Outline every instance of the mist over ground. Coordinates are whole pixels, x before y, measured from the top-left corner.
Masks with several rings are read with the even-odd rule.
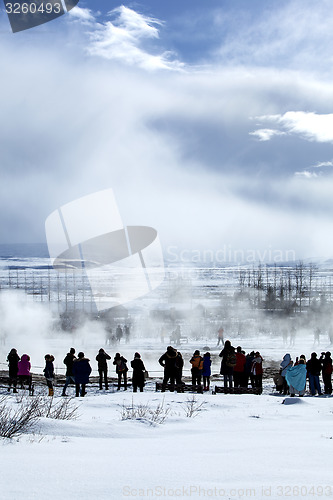
[[[221,344],[217,347],[217,332],[221,325],[224,329],[224,339],[230,339],[235,348],[239,345],[247,352],[259,350],[264,357],[266,366],[277,363],[287,351],[295,358],[304,353],[308,358],[313,350],[319,353],[332,348],[333,334],[332,294],[326,270],[317,269],[311,278],[311,294],[309,288],[310,266],[301,268],[303,284],[301,297],[295,287],[288,291],[287,283],[288,273],[284,268],[272,268],[265,275],[260,266],[243,268],[232,272],[229,268],[212,269],[208,268],[186,268],[169,270],[162,286],[150,294],[122,307],[100,313],[84,312],[78,296],[74,304],[69,299],[67,311],[63,309],[65,303],[54,300],[48,301],[48,294],[28,294],[23,290],[7,289],[0,292],[1,337],[0,353],[2,366],[11,347],[17,348],[20,355],[24,353],[30,354],[34,372],[41,373],[44,363],[44,355],[49,352],[56,357],[55,366],[58,373],[63,374],[65,368],[62,361],[70,347],[75,347],[78,353],[81,349],[92,361],[92,367],[96,370],[95,356],[102,346],[112,355],[120,351],[130,362],[136,351],[140,352],[151,375],[160,377],[163,371],[157,361],[170,343],[183,353],[185,374],[189,375],[190,366],[188,362],[195,349],[212,352],[213,373],[219,373]],[[114,339],[117,324],[130,326],[130,336],[127,340],[124,334],[119,343]],[[174,332],[180,328],[181,340],[178,346]],[[110,364],[109,371],[113,374],[113,368]]]

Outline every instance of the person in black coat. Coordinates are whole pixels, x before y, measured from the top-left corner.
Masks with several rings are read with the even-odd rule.
[[[228,385],[231,389],[233,385],[233,369],[236,364],[236,357],[235,350],[230,341],[226,340],[224,345],[224,349],[220,352],[219,357],[222,357],[221,364],[220,374],[224,376],[224,385],[225,389]]]
[[[45,360],[45,364],[44,373],[46,380],[47,386],[49,390],[48,396],[53,396],[54,394],[53,384],[54,378],[54,367],[53,363],[54,359],[55,359],[53,355],[47,354],[46,354],[44,358]]]
[[[182,355],[178,350],[175,362],[176,372],[176,384],[179,386],[183,385],[182,378],[182,374],[183,370],[184,362]]]
[[[108,384],[107,373],[108,371],[107,360],[110,360],[111,358],[104,350],[102,347],[96,357],[96,361],[98,362],[99,382],[99,390],[103,390],[103,377],[104,379],[105,389],[108,390]]]
[[[166,386],[170,379],[171,391],[174,390],[175,379],[177,376],[177,352],[172,346],[168,346],[166,351],[159,359],[159,363],[164,369],[164,376],[162,384],[162,392],[165,392]]]
[[[76,397],[84,397],[86,393],[86,384],[89,383],[89,376],[92,370],[89,362],[90,360],[84,356],[84,352],[78,352],[78,359],[74,361],[73,368],[73,373],[75,378],[76,390]]]
[[[146,370],[143,362],[139,353],[137,351],[134,355],[134,359],[131,362],[131,367],[133,368],[132,383],[133,388],[133,392],[137,392],[137,389],[139,386],[140,392],[143,392],[143,388],[145,384],[144,375],[145,370]]]
[[[313,396],[315,396],[317,390],[318,394],[318,395],[322,395],[321,390],[319,378],[322,366],[321,367],[321,362],[317,357],[317,353],[313,352],[310,359],[306,364],[307,372],[309,378],[309,382],[311,394]]]
[[[120,390],[121,384],[121,379],[123,376],[124,382],[124,390],[127,390],[127,373],[128,369],[127,364],[126,366],[127,361],[124,357],[119,354],[121,353],[116,353],[113,363],[116,367],[116,372],[118,376],[118,385],[117,390]]]
[[[17,388],[16,390],[17,385],[18,367],[18,363],[20,359],[15,348],[12,348],[7,357],[7,361],[9,366],[9,384],[8,391],[9,393],[12,385],[13,383],[13,392],[17,394]]]
[[[255,354],[253,350],[252,352],[247,354],[244,369],[243,387],[248,388],[249,380],[250,377],[251,387],[253,388],[255,387],[254,378],[254,377],[251,371],[253,361],[255,357]]]
[[[327,351],[326,353],[322,353],[320,360],[322,365],[322,376],[324,384],[324,393],[327,394],[332,394],[332,382],[331,378],[332,372],[332,363],[331,352]]]
[[[64,387],[63,386],[62,396],[66,396],[66,390],[68,386],[71,382],[75,384],[75,378],[73,372],[73,366],[74,362],[76,359],[75,353],[75,349],[71,348],[69,354],[68,352],[66,356],[63,361],[63,362],[66,366],[66,379]]]

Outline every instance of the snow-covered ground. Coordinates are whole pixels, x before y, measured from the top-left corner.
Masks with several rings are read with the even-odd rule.
[[[285,398],[274,393],[272,379],[264,379],[264,392],[261,396],[212,394],[194,395],[194,406],[205,403],[195,417],[187,417],[185,413],[194,394],[155,393],[154,381],[150,381],[142,394],[110,389],[107,393],[89,385],[86,398],[74,398],[74,404],[81,404],[77,420],[66,421],[41,418],[36,432],[16,438],[0,440],[0,500],[59,499],[186,498],[302,498],[333,497],[333,483],[330,463],[333,450],[333,397]],[[6,333],[0,346],[0,369],[7,369],[6,356],[12,347],[17,347],[19,355],[27,353],[31,356],[32,372],[42,374],[45,353],[50,352],[55,356],[56,374],[64,375],[63,359],[71,346],[90,358],[94,377],[98,374],[95,356],[101,346],[113,357],[117,350],[130,361],[138,350],[152,378],[159,379],[163,372],[157,361],[169,344],[168,331],[162,343],[158,328],[155,335],[146,335],[145,328],[137,329],[129,343],[122,342],[115,346],[105,346],[105,331],[99,322],[89,322],[74,334],[52,330],[52,315],[47,305],[31,303],[2,294],[2,329]],[[327,334],[328,322],[318,344],[314,345],[313,324],[298,327],[294,345],[290,345],[290,339],[284,342],[278,325],[272,319],[264,331],[252,327],[245,314],[244,328],[225,331],[234,346],[241,345],[245,351],[259,350],[264,358],[264,367],[276,366],[287,351],[294,358],[304,353],[308,359],[312,351],[320,352],[332,349]],[[212,352],[212,374],[219,374],[221,346],[216,346],[216,323],[211,328],[206,328],[196,341],[189,328],[188,342],[179,346],[184,358],[184,375],[190,375],[189,360],[195,349]],[[164,422],[152,424],[148,416],[133,420],[121,420],[121,411],[133,405],[146,405],[153,410],[161,403],[168,414]],[[7,399],[14,408],[18,404],[15,395],[10,394]],[[61,401],[61,387],[56,387],[54,401]],[[109,361],[109,375],[114,376],[113,364]],[[7,389],[0,389],[0,396],[7,396]],[[39,387],[37,392],[47,393],[46,387]],[[222,381],[215,378],[212,386]],[[67,393],[74,394],[71,387]]]
[[[331,464],[333,448],[333,398],[322,397],[287,398],[271,395],[271,384],[266,384],[264,395],[194,395],[195,401],[205,403],[195,418],[185,416],[192,394],[155,393],[151,383],[142,394],[122,391],[106,393],[90,389],[86,398],[75,398],[74,403],[80,404],[78,420],[66,421],[41,418],[37,432],[17,439],[0,441],[1,499],[88,499],[155,498],[306,498],[329,497],[333,495]],[[163,424],[151,424],[148,418],[121,420],[122,408],[142,404],[154,409],[161,403],[169,412]],[[13,394],[10,398],[14,406],[16,400]]]

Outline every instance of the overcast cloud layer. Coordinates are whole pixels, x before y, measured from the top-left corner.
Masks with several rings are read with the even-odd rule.
[[[264,249],[294,250],[297,258],[333,257],[332,206],[333,170],[332,53],[333,14],[330,1],[323,1],[314,8],[313,2],[303,1],[230,1],[181,2],[161,7],[148,2],[134,5],[94,0],[82,2],[66,16],[33,30],[12,35],[5,14],[1,16],[1,99],[0,108],[0,232],[1,242],[44,242],[44,222],[49,213],[62,204],[100,189],[112,186],[125,223],[151,225],[158,230],[163,244],[190,249],[220,249],[227,245],[234,249],[253,249],[261,253]]]

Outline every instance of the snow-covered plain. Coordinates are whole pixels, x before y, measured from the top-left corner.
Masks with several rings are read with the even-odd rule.
[[[197,404],[205,402],[195,417],[188,418],[185,413],[193,394],[155,393],[155,380],[163,376],[158,360],[170,341],[168,328],[163,342],[160,333],[160,325],[148,322],[150,302],[146,308],[146,319],[138,324],[129,343],[105,347],[105,332],[100,322],[89,322],[73,334],[56,332],[52,328],[52,311],[47,303],[28,303],[24,296],[1,293],[3,342],[0,346],[0,368],[6,370],[5,359],[10,349],[15,346],[21,356],[25,352],[30,353],[33,373],[42,374],[45,352],[51,352],[55,357],[55,367],[57,375],[64,375],[63,357],[72,345],[90,358],[94,377],[98,374],[95,357],[100,347],[104,346],[112,358],[117,350],[130,361],[138,349],[153,380],[148,383],[144,393],[118,392],[112,387],[107,393],[89,385],[86,398],[73,398],[73,404],[80,404],[78,419],[70,421],[41,418],[35,431],[17,438],[0,440],[0,499],[65,499],[180,498],[304,498],[333,497],[333,476],[331,470],[333,447],[333,397],[284,398],[275,393],[272,378],[264,379],[263,395],[226,395],[209,393],[194,395]],[[322,316],[320,343],[315,345],[314,325],[318,323],[318,315],[311,321],[299,323],[294,344],[290,346],[290,338],[283,342],[282,333],[283,324],[261,314],[255,323],[249,317],[249,311],[238,308],[236,317],[230,319],[225,334],[235,346],[241,345],[245,351],[259,350],[264,358],[264,367],[277,366],[287,351],[294,357],[305,354],[307,359],[314,350],[318,353],[332,349],[328,336],[331,316]],[[189,377],[189,360],[195,349],[205,352],[208,348],[212,354],[212,374],[219,374],[220,361],[218,354],[221,348],[216,346],[216,334],[220,319],[207,320],[198,324],[199,336],[194,335],[193,322],[185,332],[189,342],[179,346],[185,361],[184,374]],[[148,417],[131,420],[121,420],[121,411],[134,405],[147,405],[154,410],[160,403],[169,412],[163,424],[153,424]],[[11,393],[6,400],[14,407],[18,404],[16,396]],[[55,401],[61,400],[61,386],[55,388]],[[223,382],[218,376],[213,378],[212,387]],[[45,386],[37,388],[36,393],[47,394]],[[109,375],[114,376],[113,366],[109,361]],[[0,397],[9,395],[4,387],[0,392]],[[72,386],[67,394],[74,395]]]
[[[75,402],[80,403],[79,418],[73,421],[41,419],[37,433],[1,442],[1,498],[5,500],[22,498],[83,499],[96,498],[107,499],[130,498],[249,498],[278,498],[291,497],[312,498],[332,496],[333,490],[331,467],[333,439],[333,407],[331,398],[308,397],[288,399],[291,404],[282,404],[284,397],[264,394],[260,396],[248,395],[196,395],[196,400],[205,402],[204,408],[193,418],[185,417],[186,402],[193,395],[149,392],[133,394],[121,391],[108,394],[89,393],[85,398],[76,398]],[[136,420],[120,420],[122,405],[128,406],[148,403],[153,408],[163,401],[164,408],[170,408],[170,412],[163,424],[152,424],[144,418]]]
[[[42,418],[35,432],[16,439],[1,441],[1,499],[37,498],[70,499],[173,498],[312,498],[333,496],[333,484],[331,466],[333,447],[333,399],[329,397],[284,398],[275,393],[273,381],[269,379],[264,382],[264,392],[261,396],[211,394],[193,395],[198,404],[205,403],[195,417],[187,417],[185,413],[193,394],[156,393],[154,381],[147,382],[144,393],[133,394],[131,390],[116,392],[113,386],[106,392],[90,386],[86,398],[73,398],[74,404],[80,404],[78,419],[65,421]],[[134,420],[121,420],[121,409],[142,404],[154,409],[161,403],[169,412],[163,424],[152,424],[148,416]],[[277,360],[289,349],[281,347],[281,342],[264,337],[241,342],[249,349],[259,345],[266,359]],[[140,350],[148,368],[152,366],[150,362],[163,352],[165,346],[146,340]],[[303,351],[308,356],[313,348],[311,337],[304,340],[298,339],[292,350],[299,354]],[[121,345],[119,350],[132,359],[129,354],[138,346],[134,338],[129,345]],[[189,345],[182,348],[186,364],[195,345]],[[219,347],[211,349],[216,357],[213,373],[217,373]],[[11,394],[8,398],[14,406],[18,404],[15,395]],[[60,399],[61,387],[55,389],[55,400]],[[85,345],[87,351],[93,352],[93,345]],[[327,346],[321,345],[314,348],[319,352]],[[70,387],[67,394],[73,395],[74,389]],[[46,389],[38,388],[38,392],[46,393]],[[211,386],[222,383],[217,379]]]

